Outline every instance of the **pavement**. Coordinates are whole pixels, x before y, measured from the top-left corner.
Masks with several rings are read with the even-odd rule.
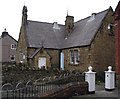
[[[102,84],[96,85],[95,88],[95,94],[91,94],[76,96],[74,96],[70,99],[97,99],[95,98],[99,99],[97,98],[102,99],[120,99],[120,88],[117,87],[119,86],[115,86],[115,89],[111,91],[107,91],[105,90],[105,86],[103,82]]]

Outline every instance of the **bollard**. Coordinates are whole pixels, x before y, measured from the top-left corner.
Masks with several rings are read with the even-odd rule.
[[[105,71],[105,90],[107,91],[111,91],[115,89],[115,71],[112,71],[112,67],[110,66],[108,66],[108,71]]]
[[[92,71],[92,67],[90,65],[88,68],[89,71],[87,72],[85,72],[85,81],[88,82],[88,90],[90,94],[94,94],[95,92],[95,73],[97,73]]]

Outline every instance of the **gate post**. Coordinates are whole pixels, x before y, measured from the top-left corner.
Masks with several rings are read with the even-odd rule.
[[[86,72],[85,73],[85,81],[89,82],[88,83],[88,89],[89,93],[94,94],[95,92],[95,73],[97,73],[92,71],[92,66],[89,66],[88,69],[90,71]]]
[[[114,90],[115,88],[115,71],[112,71],[112,67],[110,66],[108,66],[108,71],[105,71],[105,90],[110,91]]]

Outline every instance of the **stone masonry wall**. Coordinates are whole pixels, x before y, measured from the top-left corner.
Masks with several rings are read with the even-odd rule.
[[[46,50],[51,57],[51,67],[54,68],[59,68],[60,66],[60,55],[59,57],[60,51],[59,50],[51,49],[46,49]]]
[[[88,65],[89,57],[88,58],[89,51],[89,47],[82,47],[80,48],[76,48],[66,49],[62,52],[64,52],[64,57],[65,61],[64,59],[65,67],[65,69],[68,70],[78,70],[82,72],[86,70]],[[77,49],[79,53],[79,64],[76,65],[70,64],[70,50],[74,50],[72,49]]]
[[[56,67],[59,68],[59,50],[47,49],[41,49],[32,59],[28,59],[29,66],[32,67],[38,68],[38,61],[40,57],[46,57],[46,61],[47,69],[52,67]],[[28,48],[28,55],[29,55],[35,51],[35,48]]]
[[[18,43],[16,51],[16,63],[19,64],[21,60],[22,60],[24,64],[27,64],[27,45],[25,36],[25,32],[24,27],[21,27],[19,41],[18,39]],[[22,54],[25,55],[25,59],[24,60],[22,56],[20,56],[20,53],[24,53]]]
[[[90,63],[93,67],[93,70],[98,71],[102,71],[102,72],[106,70],[109,65],[111,65],[115,70],[114,66],[115,68],[115,36],[108,35],[110,34],[110,30],[108,30],[108,27],[107,29],[109,23],[113,22],[113,18],[112,14],[114,13],[110,12],[109,12],[106,18],[103,22],[97,34],[90,47]]]

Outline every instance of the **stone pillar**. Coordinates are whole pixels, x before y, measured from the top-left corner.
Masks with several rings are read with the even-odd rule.
[[[114,90],[115,88],[115,71],[112,71],[112,67],[110,66],[108,66],[108,71],[105,71],[105,90],[110,91]]]
[[[94,94],[95,92],[95,73],[97,73],[92,71],[92,67],[90,65],[88,68],[89,71],[87,72],[85,72],[85,81],[88,82],[88,89],[89,93]]]

